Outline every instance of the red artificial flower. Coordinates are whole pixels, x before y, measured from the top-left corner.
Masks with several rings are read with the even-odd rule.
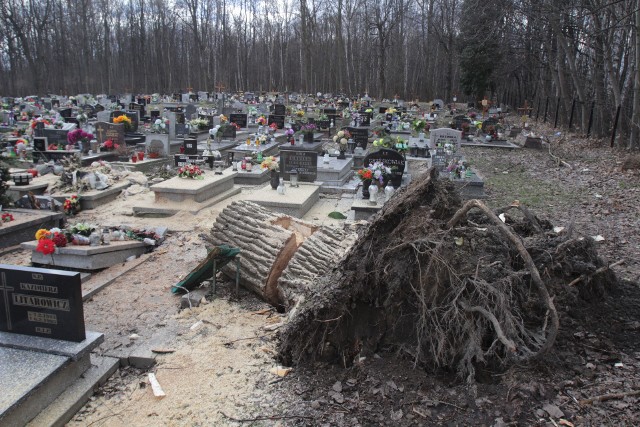
[[[68,242],[65,235],[62,233],[56,232],[52,240],[56,247],[64,247],[66,246]]]
[[[55,250],[55,245],[52,239],[40,239],[36,248],[36,251],[40,252],[45,255],[51,254],[56,251]]]

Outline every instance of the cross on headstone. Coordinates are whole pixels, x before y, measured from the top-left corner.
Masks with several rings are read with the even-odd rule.
[[[5,273],[3,272],[1,275],[0,292],[2,292],[3,296],[5,311],[7,326],[7,328],[10,332],[13,328],[12,327],[10,310],[9,297],[9,291],[13,291],[15,288],[7,286]]]
[[[101,128],[96,129],[96,133],[97,133],[99,137],[99,141],[103,141],[103,137],[102,134],[104,133],[104,129],[100,127]]]
[[[222,83],[218,83],[215,87],[218,92],[220,92],[224,89],[226,88]]]

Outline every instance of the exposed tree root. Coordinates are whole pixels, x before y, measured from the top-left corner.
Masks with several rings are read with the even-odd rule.
[[[577,240],[551,232],[552,224],[540,220],[523,206],[515,204],[500,211],[505,212],[515,208],[523,214],[521,218],[506,217],[507,224],[479,200],[469,201],[463,207],[451,184],[437,180],[437,172],[431,170],[396,195],[361,233],[356,243],[333,271],[318,278],[316,289],[322,290],[306,297],[290,316],[290,321],[280,330],[279,357],[284,363],[291,364],[320,359],[348,365],[359,356],[368,355],[383,348],[396,347],[413,356],[416,365],[453,370],[462,378],[473,382],[477,366],[498,367],[538,358],[550,351],[557,336],[560,316],[554,302],[559,298],[565,302],[597,295],[616,279],[609,270],[584,286],[568,288],[566,283],[581,275],[591,273],[604,265],[587,239]]]

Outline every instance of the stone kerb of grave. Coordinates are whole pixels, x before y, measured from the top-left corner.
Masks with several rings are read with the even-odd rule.
[[[341,230],[309,224],[289,216],[275,213],[263,207],[248,201],[239,201],[231,204],[221,212],[212,228],[209,240],[217,245],[224,244],[240,248],[241,284],[278,308],[289,309],[302,297],[312,291],[315,283],[314,278],[328,271],[346,252],[354,240],[354,236]],[[235,266],[223,267],[223,272],[230,277],[235,278]]]
[[[380,162],[392,169],[391,183],[394,188],[399,188],[402,182],[402,177],[404,173],[406,162],[405,158],[397,151],[388,149],[381,149],[377,151],[369,154],[364,159],[364,167],[368,167],[375,162]]]

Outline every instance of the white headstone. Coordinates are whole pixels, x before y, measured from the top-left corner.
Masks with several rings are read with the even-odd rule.
[[[440,143],[443,147],[446,143],[454,145],[458,149],[460,148],[462,139],[462,131],[460,131],[448,128],[441,128],[430,131],[430,145],[432,148],[437,147]]]
[[[111,113],[112,112],[104,110],[106,111],[100,111],[96,113],[96,115],[97,121],[102,122],[110,122]]]
[[[182,94],[181,97],[181,101],[184,103],[189,103],[190,101],[190,94],[186,93],[188,94]]]

